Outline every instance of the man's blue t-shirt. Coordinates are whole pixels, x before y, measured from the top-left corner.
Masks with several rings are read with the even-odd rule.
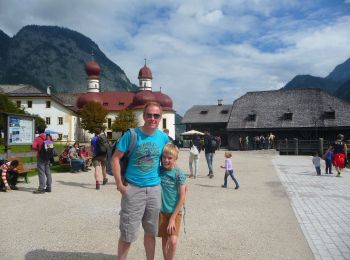
[[[185,184],[185,180],[186,178],[184,172],[180,169],[178,169],[179,173],[179,176],[177,180],[176,175],[176,171],[178,171],[174,168],[170,170],[166,170],[166,169],[162,167],[160,173],[161,183],[162,193],[162,197],[161,195],[162,201],[161,212],[168,213],[173,213],[175,210],[177,203],[179,199],[179,186]]]
[[[137,141],[135,146],[133,150],[130,154],[125,176],[126,180],[131,183],[140,187],[146,187],[158,185],[160,183],[159,172],[160,164],[160,160],[164,146],[169,142],[169,137],[163,132],[157,129],[153,135],[147,135],[142,132],[139,128],[135,128],[137,136]],[[121,138],[117,144],[116,148],[120,151],[125,153],[128,149],[129,143],[131,140],[131,134],[128,130]]]

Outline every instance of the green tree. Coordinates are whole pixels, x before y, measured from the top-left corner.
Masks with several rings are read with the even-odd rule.
[[[43,126],[41,127],[46,128],[46,123],[45,119],[42,118],[38,115],[33,115],[35,118],[35,130],[37,130],[39,126]]]
[[[112,126],[112,130],[116,132],[124,132],[128,129],[137,127],[137,122],[136,118],[134,114],[131,110],[127,109],[119,112],[117,117],[116,118],[113,122]]]
[[[107,111],[100,103],[92,101],[84,105],[80,112],[81,122],[81,126],[90,133],[94,133],[94,132],[96,128],[101,128],[99,129],[103,130],[107,127],[104,125],[106,122],[106,118],[108,113]]]

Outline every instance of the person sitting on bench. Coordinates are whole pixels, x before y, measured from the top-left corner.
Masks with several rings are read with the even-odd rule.
[[[78,154],[79,144],[78,142],[75,142],[73,146],[69,151],[69,157],[71,161],[72,173],[77,172],[80,170],[84,171],[84,172],[88,171],[86,170],[85,161],[81,158],[80,158]]]
[[[12,190],[18,190],[17,185],[16,187],[18,177],[18,173],[16,169],[16,168],[19,164],[18,160],[14,160],[9,162],[5,162],[1,165],[2,175],[2,176],[0,184],[0,190],[8,192]],[[4,189],[5,187],[5,191]]]

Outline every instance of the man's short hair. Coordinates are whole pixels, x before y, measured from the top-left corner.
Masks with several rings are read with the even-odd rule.
[[[14,167],[14,168],[18,166],[19,165],[19,161],[18,160],[14,160],[10,162],[10,166]]]
[[[179,159],[178,158],[179,150],[176,145],[173,144],[173,143],[169,143],[165,145],[163,149],[163,154],[166,154],[174,156],[175,160]]]
[[[152,102],[147,102],[145,106],[144,107],[143,111],[143,115],[145,115],[147,108],[151,106],[155,106],[159,108],[160,110],[160,114],[162,114],[162,109],[161,105],[157,102],[151,101]]]

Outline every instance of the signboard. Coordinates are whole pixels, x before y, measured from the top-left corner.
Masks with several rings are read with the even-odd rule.
[[[33,117],[28,117],[16,115],[8,115],[7,118],[7,133],[6,144],[7,146],[14,145],[30,145],[33,143],[34,139],[34,134],[35,122]]]

